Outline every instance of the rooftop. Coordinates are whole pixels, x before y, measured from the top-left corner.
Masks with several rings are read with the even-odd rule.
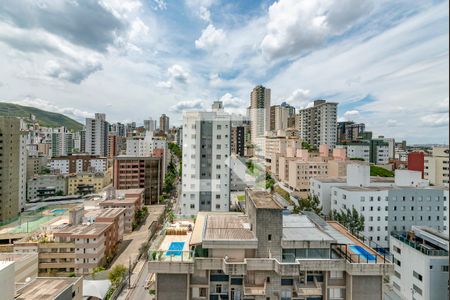
[[[89,210],[84,213],[84,216],[90,218],[88,217],[97,218],[115,218],[120,215],[124,213],[126,210],[125,208],[102,208],[104,209]]]
[[[82,278],[56,278],[37,278],[27,285],[21,289],[17,291],[16,300],[31,300],[52,299],[56,298],[60,294],[68,288],[75,284],[78,281]]]
[[[109,223],[92,223],[94,224],[86,225],[66,226],[66,227],[62,229],[55,232],[54,231],[54,235],[68,235],[84,237],[96,237],[103,233],[112,224]]]
[[[244,215],[211,215],[207,216],[206,221],[206,226],[203,239],[206,240],[256,240],[255,234],[251,230],[251,226],[248,217]]]
[[[249,190],[247,192],[251,199],[257,209],[283,209],[283,207],[275,201],[273,199],[271,194],[265,191]]]
[[[334,239],[318,227],[310,220],[308,216],[304,215],[283,215],[283,235],[282,239],[288,241],[329,241],[333,243]]]
[[[123,199],[119,198],[110,199],[100,202],[100,206],[103,205],[114,205],[129,204],[133,204],[140,199],[138,198],[140,197],[124,197]]]

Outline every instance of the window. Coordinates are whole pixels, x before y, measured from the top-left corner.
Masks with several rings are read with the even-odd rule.
[[[448,264],[447,266],[441,266],[441,271],[443,272],[447,272],[448,274],[449,268]]]
[[[272,235],[270,233],[268,236],[268,241],[271,241]]]
[[[414,271],[413,272],[413,277],[419,280],[420,281],[424,280],[423,279],[422,275]]]
[[[420,288],[413,284],[413,290],[419,294],[420,295],[422,295],[422,290]]]

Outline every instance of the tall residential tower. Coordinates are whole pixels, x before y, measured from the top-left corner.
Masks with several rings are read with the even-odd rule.
[[[106,119],[106,115],[102,113],[96,113],[94,118],[86,118],[86,126],[85,149],[88,154],[95,155],[106,156],[108,147],[108,137],[109,125]]]

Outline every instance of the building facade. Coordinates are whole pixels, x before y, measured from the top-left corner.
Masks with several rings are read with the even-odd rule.
[[[337,129],[336,125],[337,119],[337,103],[330,102],[326,102],[326,100],[314,100],[314,106],[299,110],[297,116],[296,125],[300,139],[317,148],[322,144],[326,144],[332,149],[335,147],[337,139]]]
[[[14,117],[0,117],[0,206],[0,221],[8,220],[17,216],[25,206],[26,198],[26,177],[27,163],[26,136],[22,130],[23,126],[22,120]]]
[[[143,157],[122,155],[114,157],[113,176],[113,184],[116,189],[124,190],[129,189],[138,189],[143,188],[145,189],[144,196],[144,203],[147,205],[159,203],[159,199],[161,194],[164,180],[163,175],[163,159],[160,157]]]
[[[449,148],[435,147],[432,151],[431,155],[427,155],[424,159],[424,178],[430,181],[431,184],[438,185],[442,185],[449,186]]]
[[[271,94],[271,90],[260,85],[254,88],[251,93],[250,98],[249,116],[251,121],[251,138],[253,144],[257,144],[257,139],[264,139],[266,131],[270,130],[270,112]]]
[[[106,115],[101,113],[96,113],[94,118],[86,118],[86,129],[85,146],[85,150],[88,154],[101,156],[106,157],[108,148],[108,139],[109,125],[106,119]]]
[[[106,172],[108,168],[108,162],[106,157],[102,157],[89,155],[71,155],[64,157],[52,158],[50,161],[50,170],[52,173],[65,175],[70,174],[75,174],[83,172],[87,172],[102,173]]]
[[[390,261],[376,254],[374,250],[363,244],[336,222],[326,222],[315,214],[289,215],[283,213],[283,209],[267,192],[246,190],[246,213],[222,213],[202,212],[198,214],[193,231],[184,248],[175,255],[165,247],[164,240],[160,249],[150,250],[148,267],[150,273],[155,273],[155,287],[157,299],[250,299],[254,300],[299,299],[357,299],[380,300],[383,296],[383,282],[384,276],[391,274],[394,267]],[[369,254],[366,259],[362,255],[356,254],[357,248]]]
[[[390,251],[394,256],[394,265],[395,269],[394,274],[390,279],[392,285],[394,290],[402,299],[433,300],[448,299],[449,295],[448,286],[449,274],[448,270],[449,264],[448,258],[449,254],[449,237],[427,227],[413,226],[410,232],[393,232],[390,238]]]
[[[164,114],[162,114],[160,118],[160,125],[159,129],[164,132],[167,133],[169,131],[170,127],[169,121],[170,121],[169,117]]]
[[[183,121],[183,131],[184,137],[182,166],[182,185],[181,208],[182,214],[189,215],[194,215],[201,211],[228,211],[230,200],[230,172],[229,161],[231,153],[231,123],[230,116],[221,110],[209,112],[188,112],[184,114]]]
[[[27,184],[27,199],[30,200],[38,199],[42,199],[53,196],[62,196],[67,195],[67,177],[60,175],[37,175],[32,178],[28,179]]]

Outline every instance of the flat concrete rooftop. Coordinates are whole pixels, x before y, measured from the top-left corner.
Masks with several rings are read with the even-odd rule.
[[[54,278],[37,278],[17,292],[16,300],[35,300],[50,299],[54,299],[65,290],[74,284],[82,278]]]
[[[250,197],[251,200],[254,204],[257,209],[283,209],[283,207],[275,201],[273,199],[271,194],[265,191],[249,190],[247,192]]]
[[[209,215],[206,220],[206,229],[204,235],[204,240],[256,240],[255,234],[251,230],[251,226],[248,217],[244,215]]]

